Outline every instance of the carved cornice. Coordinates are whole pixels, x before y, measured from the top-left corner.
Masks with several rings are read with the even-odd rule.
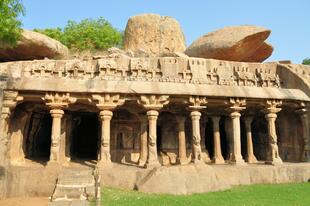
[[[165,95],[141,95],[139,99],[138,100],[138,104],[141,104],[145,109],[150,110],[160,110],[163,106],[168,104],[169,102],[169,96]]]
[[[68,107],[70,103],[71,104],[75,103],[77,99],[73,97],[71,97],[69,93],[48,92],[47,92],[43,98],[42,99],[44,102],[45,100],[46,105],[52,109],[62,109]]]
[[[92,94],[92,99],[89,101],[94,102],[95,102],[96,106],[101,110],[112,110],[118,106],[124,104],[125,100],[121,95],[117,94],[94,94],[93,96]]]

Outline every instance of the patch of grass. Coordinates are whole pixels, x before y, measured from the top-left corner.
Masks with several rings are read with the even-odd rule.
[[[169,195],[147,194],[139,192],[121,189],[109,188],[103,188],[102,193],[102,205],[107,206],[182,206],[206,206],[210,205],[214,206],[219,205],[219,206],[234,205],[238,206],[249,205],[253,206],[276,205],[282,206],[286,205],[295,206],[310,206],[310,183],[301,183],[297,184],[262,185],[240,186],[226,191],[187,195],[181,195],[177,196],[173,195]]]

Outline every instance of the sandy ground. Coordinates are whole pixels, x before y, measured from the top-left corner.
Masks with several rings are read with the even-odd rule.
[[[47,206],[48,204],[48,198],[46,197],[27,198],[26,197],[24,198],[16,198],[0,199],[0,206]]]

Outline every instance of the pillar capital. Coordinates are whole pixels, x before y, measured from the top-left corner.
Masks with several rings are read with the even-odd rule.
[[[262,111],[266,114],[272,113],[275,114],[281,111],[281,108],[277,108],[280,107],[282,105],[282,101],[280,100],[270,99],[272,100],[267,100],[265,103],[265,109]]]
[[[71,104],[75,103],[77,99],[70,96],[70,93],[49,92],[48,92],[47,92],[43,98],[42,99],[46,104],[47,106],[54,110],[55,109],[62,109],[68,107],[70,103]]]
[[[101,120],[111,120],[113,115],[113,112],[109,110],[102,110],[104,111],[100,111],[99,116]]]
[[[192,119],[198,119],[199,120],[201,116],[201,112],[197,111],[193,111],[189,113],[191,114],[190,115]]]
[[[53,118],[60,118],[64,115],[64,111],[60,109],[52,109],[51,108],[50,113]]]
[[[243,110],[245,109],[246,101],[246,99],[244,98],[235,97],[231,97],[225,102],[228,106],[229,107],[225,110],[229,111],[227,112],[236,113],[234,112],[238,113]]]
[[[186,117],[181,115],[176,115],[176,120],[179,125],[182,124],[180,125],[184,125],[185,121],[186,121]]]
[[[220,120],[221,117],[219,116],[210,116],[212,120],[212,121],[214,124],[218,124]]]
[[[116,107],[121,105],[124,104],[125,100],[121,95],[117,94],[111,94],[108,93],[104,94],[93,94],[91,99],[90,100],[90,101],[95,103],[98,109],[99,108],[101,110],[112,110],[116,108]]]
[[[190,96],[188,100],[189,106],[189,110],[192,111],[196,111],[201,110],[206,108],[206,106],[205,106],[208,102],[206,98],[207,97],[199,96]]]
[[[168,104],[169,102],[169,96],[165,95],[141,95],[139,99],[138,100],[138,104],[142,105],[146,110],[159,110],[164,107],[163,106]]]

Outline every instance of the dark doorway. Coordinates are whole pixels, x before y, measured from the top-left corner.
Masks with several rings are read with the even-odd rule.
[[[241,143],[241,152],[243,159],[244,157],[244,160],[247,155],[247,142],[246,129],[244,120],[242,119],[240,122],[240,135],[241,141],[240,139]]]
[[[73,114],[72,128],[72,132],[71,157],[73,158],[95,160],[97,159],[97,153],[99,140],[98,135],[99,137],[99,130],[98,132],[99,124],[97,114],[93,113],[75,113],[77,114]]]
[[[157,132],[157,137],[156,141],[157,145],[157,151],[160,152],[161,151],[162,143],[162,134],[161,127],[157,125],[157,130],[156,128]]]
[[[225,124],[229,124],[225,122],[230,120],[227,119],[227,117],[221,117],[219,124],[220,124],[220,133],[221,147],[222,155],[224,159],[228,156],[228,136],[225,128]]]
[[[264,117],[263,114],[256,115],[252,123],[252,137],[254,153],[255,155],[258,160],[266,160],[267,158],[267,151],[269,146],[268,141],[268,127],[267,122]]]
[[[35,160],[39,160],[48,161],[50,155],[51,137],[52,119],[49,113],[45,113],[33,112],[30,119],[27,135],[25,153],[27,158]]]
[[[212,159],[214,155],[214,145],[213,128],[213,123],[211,118],[208,118],[207,124],[205,130],[205,143],[206,149],[207,149],[209,153],[210,159]]]

